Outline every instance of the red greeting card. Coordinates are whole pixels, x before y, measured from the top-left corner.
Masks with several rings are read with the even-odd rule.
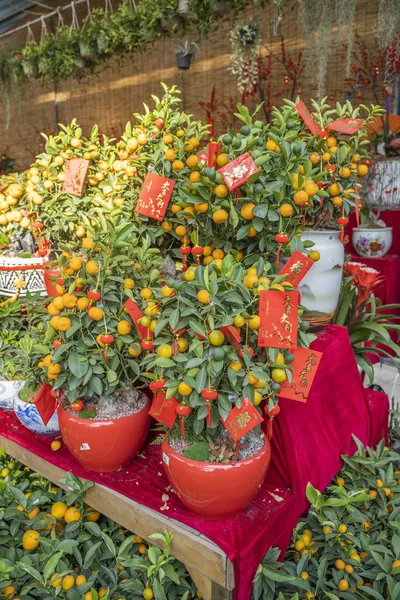
[[[236,350],[238,350],[241,339],[239,332],[232,326],[223,326],[222,328],[221,326],[221,331],[224,335],[228,342],[233,345]]]
[[[46,426],[50,420],[56,409],[57,405],[57,399],[56,394],[51,386],[47,383],[43,383],[43,384],[36,394],[34,401],[36,407],[42,420],[44,425]]]
[[[159,422],[164,424],[171,429],[172,429],[177,418],[176,407],[178,403],[175,397],[170,398],[166,400],[166,395],[165,391],[161,391],[154,395],[152,404],[150,409],[149,414],[153,417]]]
[[[296,111],[297,111],[307,127],[314,136],[318,135],[323,138],[326,134],[316,122],[302,100],[300,100],[295,106]]]
[[[245,398],[240,409],[235,406],[230,412],[228,418],[225,420],[221,419],[223,424],[230,434],[234,441],[237,441],[258,425],[263,422],[263,418],[248,398]]]
[[[81,197],[89,165],[89,160],[78,158],[71,158],[66,161],[65,177],[62,188],[62,192]]]
[[[137,321],[142,318],[143,314],[138,306],[132,299],[128,299],[124,306],[125,309],[132,319],[139,334],[142,340],[148,338],[153,339],[153,332],[150,331],[150,329],[143,326]]]
[[[280,270],[279,275],[287,274],[286,281],[289,281],[295,287],[299,286],[298,285],[310,269],[314,263],[311,259],[304,255],[300,252],[296,250],[287,262],[284,267]]]
[[[260,295],[259,310],[260,322],[258,340],[258,345],[262,347],[287,348],[296,348],[297,344],[298,318],[298,291],[289,291],[261,290]]]
[[[310,392],[314,378],[316,373],[323,353],[313,350],[299,347],[292,351],[295,357],[291,365],[293,367],[292,382],[286,381],[281,384],[281,390],[278,395],[283,398],[295,400],[302,402],[306,402]]]
[[[362,119],[353,119],[347,118],[345,119],[339,119],[334,121],[327,125],[328,130],[351,135],[355,133],[361,128],[363,121]]]
[[[161,221],[163,220],[170,200],[175,183],[175,181],[158,175],[153,173],[147,173],[146,177],[139,195],[138,201],[135,208],[135,212],[141,215],[146,216]]]
[[[216,160],[221,150],[221,144],[218,142],[211,142],[208,144],[207,165],[208,167],[212,167],[216,165]]]
[[[258,169],[249,153],[244,153],[219,170],[229,190],[232,191],[244,183],[254,174],[258,172]]]

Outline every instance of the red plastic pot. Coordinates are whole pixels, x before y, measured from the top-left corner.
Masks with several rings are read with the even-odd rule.
[[[142,410],[130,416],[114,420],[94,420],[82,418],[68,412],[60,405],[58,412],[60,429],[63,440],[71,453],[84,469],[100,473],[107,473],[117,471],[128,466],[140,450],[146,438],[150,426],[151,418],[148,413],[151,405],[150,399],[146,395],[146,404]]]
[[[56,289],[57,282],[57,278],[61,277],[61,271],[57,269],[55,270],[44,268],[44,280],[47,293],[48,297],[54,297],[59,295]]]
[[[233,464],[217,464],[209,462],[201,462],[186,458],[176,452],[170,447],[167,438],[162,445],[162,454],[164,470],[171,485],[177,493],[184,505],[194,513],[204,518],[213,520],[231,517],[245,508],[256,495],[265,477],[270,463],[271,455],[270,443],[263,433],[265,443],[263,449],[252,457]]]

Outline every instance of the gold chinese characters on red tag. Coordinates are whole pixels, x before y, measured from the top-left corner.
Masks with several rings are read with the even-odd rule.
[[[295,348],[297,344],[298,318],[298,303],[299,293],[296,291],[289,291],[261,290],[260,295],[259,309],[260,323],[258,334],[258,345],[262,347],[283,348]]]
[[[296,250],[281,270],[280,269],[279,275],[287,274],[286,281],[290,282],[296,288],[315,262],[300,252]]]
[[[66,161],[66,165],[65,176],[62,188],[62,192],[81,197],[89,165],[89,160],[78,158],[71,158]]]
[[[287,380],[281,384],[281,390],[278,395],[283,398],[295,400],[302,402],[306,402],[323,353],[313,350],[299,347],[292,351],[295,357],[291,365],[293,369],[292,376],[292,381]]]
[[[258,172],[258,169],[249,153],[244,153],[220,169],[219,170],[229,190],[232,191],[244,183],[254,174]]]
[[[174,180],[163,177],[153,173],[147,173],[145,180],[141,189],[135,211],[138,214],[161,221],[163,220],[165,215],[172,192],[175,184]]]
[[[258,425],[263,422],[263,418],[248,398],[244,398],[241,408],[234,407],[230,412],[228,417],[226,420],[220,419],[230,434],[234,441],[238,441],[242,437]]]

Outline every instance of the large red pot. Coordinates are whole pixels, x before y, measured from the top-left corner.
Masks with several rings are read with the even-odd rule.
[[[50,297],[54,297],[59,295],[56,289],[57,280],[62,275],[60,270],[56,269],[44,268],[44,279],[47,295]]]
[[[177,493],[183,503],[188,509],[202,517],[209,519],[220,519],[230,517],[244,509],[256,495],[264,479],[270,463],[271,453],[270,443],[263,433],[265,443],[264,448],[258,453],[252,457],[233,464],[217,464],[209,462],[201,462],[186,458],[176,452],[170,447],[167,438],[162,445],[162,453],[164,469],[171,485]]]
[[[101,473],[114,472],[129,465],[141,448],[146,438],[150,426],[151,418],[148,413],[151,405],[150,401],[146,395],[146,404],[142,410],[130,416],[114,420],[96,420],[86,419],[69,413],[60,405],[58,412],[60,430],[64,441],[69,450],[82,467],[89,471]]]

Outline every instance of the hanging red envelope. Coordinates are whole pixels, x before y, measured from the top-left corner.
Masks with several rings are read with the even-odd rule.
[[[223,424],[230,434],[233,440],[237,441],[258,425],[263,422],[263,418],[248,398],[245,398],[240,409],[235,406],[230,412],[228,418],[225,420],[221,419]]]
[[[321,137],[325,137],[327,134],[327,132],[323,130],[316,122],[302,100],[301,100],[295,105],[295,109],[298,113],[310,131],[314,136],[318,135]]]
[[[208,151],[204,150],[202,150],[198,155],[199,161],[205,164],[208,162]]]
[[[283,398],[295,400],[302,402],[306,402],[323,353],[313,350],[299,347],[293,351],[295,357],[291,365],[293,367],[292,382],[288,380],[281,384],[281,390],[278,395]]]
[[[150,409],[149,414],[153,417],[159,422],[164,424],[171,429],[172,429],[177,418],[176,407],[178,403],[175,397],[170,398],[166,400],[166,395],[165,391],[161,391],[154,395],[152,404]]]
[[[154,173],[147,173],[145,180],[141,189],[135,211],[138,214],[161,221],[163,220],[172,194],[175,183],[173,179],[162,177]]]
[[[58,403],[56,395],[52,387],[48,383],[44,383],[40,388],[36,394],[34,401],[36,407],[42,420],[44,425],[46,426],[55,412]]]
[[[249,153],[244,153],[219,170],[229,190],[232,191],[244,183],[254,174],[258,172],[258,169]]]
[[[89,160],[78,158],[71,158],[66,161],[66,165],[65,176],[62,188],[62,192],[81,197],[89,165]]]
[[[297,291],[289,291],[261,290],[260,295],[259,309],[260,323],[258,337],[258,345],[262,347],[285,348],[295,348],[297,344],[298,318],[298,309],[299,295]]]
[[[139,334],[142,340],[146,338],[150,338],[153,339],[153,333],[150,329],[143,326],[137,321],[142,318],[143,314],[138,306],[132,299],[128,299],[124,306],[125,309],[132,319]]]
[[[216,161],[219,154],[220,154],[221,148],[221,144],[218,142],[211,142],[208,144],[207,165],[208,167],[212,167],[216,165]]]
[[[236,350],[238,350],[241,339],[239,332],[232,326],[223,326],[222,328],[221,326],[221,331],[224,335],[228,342],[233,345]]]
[[[363,123],[363,119],[353,119],[348,118],[336,120],[327,125],[328,130],[351,135],[357,132],[361,127]]]
[[[279,275],[288,274],[285,281],[289,281],[296,288],[313,265],[315,262],[300,252],[296,250],[284,266],[278,273]]]

